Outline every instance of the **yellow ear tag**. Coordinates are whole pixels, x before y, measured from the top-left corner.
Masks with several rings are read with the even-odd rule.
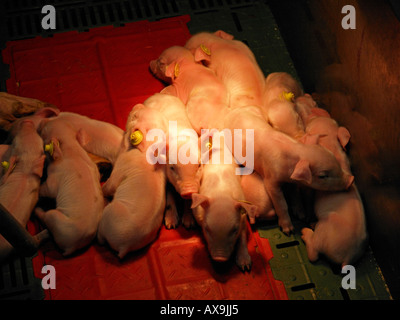
[[[205,145],[210,151],[212,147],[212,143],[210,142],[207,142]]]
[[[10,163],[7,161],[2,161],[1,164],[2,168],[3,166],[3,171],[4,173],[8,171],[10,168]],[[12,167],[10,172],[12,172],[13,168],[14,169],[16,165],[16,163],[14,163],[13,167]]]
[[[211,54],[211,53],[210,49],[205,46],[206,45],[201,44],[200,47],[203,52],[207,55],[210,56]]]
[[[10,163],[7,161],[3,161],[2,160],[1,165],[3,168],[3,172],[5,172],[9,169]]]
[[[45,152],[48,152],[50,155],[51,156],[53,155],[54,149],[54,144],[52,140],[49,144],[46,144],[44,148]]]
[[[291,92],[287,92],[283,91],[281,95],[282,98],[290,102],[293,102],[295,95],[294,97],[294,93]]]
[[[143,139],[143,135],[141,131],[137,130],[133,132],[132,132],[130,136],[130,140],[132,145],[135,146],[139,145],[142,141]]]
[[[180,64],[176,63],[174,69],[174,73],[175,77],[178,77],[180,69],[179,70],[179,65]]]

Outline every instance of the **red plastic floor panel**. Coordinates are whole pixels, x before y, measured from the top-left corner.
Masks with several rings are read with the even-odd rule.
[[[188,15],[154,22],[142,21],[128,24],[122,27],[105,27],[93,29],[85,33],[69,32],[49,38],[39,38],[9,42],[3,53],[3,61],[10,65],[10,78],[7,82],[8,93],[34,98],[54,104],[64,111],[76,112],[96,119],[113,123],[124,129],[127,117],[133,105],[143,102],[146,98],[163,88],[163,84],[154,78],[148,70],[149,61],[156,58],[166,48],[173,45],[183,45],[190,36],[186,24],[189,20]],[[200,300],[229,299],[245,300],[288,299],[282,283],[274,279],[268,262],[273,256],[267,239],[259,237],[258,232],[250,228],[248,245],[253,264],[251,272],[241,273],[232,260],[222,265],[212,262],[199,229],[187,230],[181,226],[174,230],[168,230],[162,226],[158,238],[151,245],[120,260],[107,246],[101,246],[96,243],[68,258],[63,257],[51,241],[46,243],[33,260],[35,275],[43,279],[42,265],[54,265],[56,272],[56,289],[45,290],[45,299],[57,300],[64,299],[186,299]],[[38,222],[34,220],[28,224],[28,230],[33,234],[40,230]]]

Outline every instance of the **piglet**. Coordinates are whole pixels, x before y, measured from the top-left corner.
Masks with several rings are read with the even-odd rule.
[[[39,110],[43,109],[47,110],[48,109],[58,110],[59,109],[50,104],[36,99],[25,97],[18,96],[10,94],[6,92],[0,92],[0,128],[9,131],[13,124],[20,119],[25,117],[31,115],[36,112],[40,112]]]
[[[9,134],[12,138],[13,137],[18,133],[19,129],[19,124],[24,121],[28,120],[32,122],[34,125],[35,129],[39,132],[43,126],[45,122],[49,120],[54,118],[60,114],[60,110],[58,108],[54,107],[44,107],[39,109],[33,114],[28,116],[27,116],[19,118],[13,122],[9,129]]]
[[[248,212],[249,220],[251,224],[255,224],[256,221],[271,220],[276,217],[276,213],[271,200],[265,188],[264,182],[261,176],[256,172],[251,173],[253,174],[247,175],[243,175],[241,178],[241,185],[245,199],[250,203],[256,206],[257,210]]]
[[[308,257],[311,261],[317,261],[319,254],[323,254],[333,262],[342,266],[355,263],[361,256],[365,250],[368,236],[366,228],[364,208],[357,188],[354,183],[347,191],[335,192],[317,192],[315,196],[315,202],[314,209],[318,221],[315,226],[315,230],[308,228],[302,228],[302,238],[306,245]]]
[[[81,131],[78,137],[80,139],[80,143],[87,152],[106,159],[113,163],[114,163],[118,155],[119,149],[121,145],[124,132],[123,130],[113,124],[98,120],[93,119],[76,113],[68,112],[61,112],[57,117],[71,123],[75,128],[76,132]]]
[[[144,247],[149,244],[155,239],[162,224],[164,212],[166,205],[166,182],[165,167],[159,163],[149,163],[146,154],[151,144],[144,138],[140,143],[140,149],[132,144],[132,133],[137,132],[137,120],[145,118],[147,126],[146,131],[151,130],[151,126],[157,128],[165,126],[165,121],[158,111],[147,108],[142,105],[136,105],[132,110],[129,116],[120,152],[110,177],[103,186],[103,194],[108,197],[113,196],[112,200],[104,209],[102,218],[100,222],[97,236],[99,243],[103,244],[107,242],[110,247],[118,253],[118,257],[122,259],[126,254]],[[141,127],[142,132],[146,129]]]
[[[246,140],[246,135],[242,133],[242,149],[248,150],[247,144],[252,143],[254,150],[253,158],[254,162],[254,170],[263,178],[266,189],[278,217],[278,222],[284,233],[290,233],[293,229],[286,201],[281,188],[282,183],[296,183],[320,190],[338,191],[348,189],[355,177],[343,171],[333,154],[317,144],[318,137],[310,137],[305,143],[301,143],[285,134],[272,128],[263,117],[258,107],[248,107],[232,110],[226,118],[225,126],[233,132],[232,137],[236,134],[234,129],[241,129],[254,130],[254,139]],[[236,151],[232,147],[234,156]]]
[[[183,209],[182,221],[185,227],[190,228],[195,225],[190,209],[191,194],[198,192],[202,173],[202,166],[199,157],[199,139],[190,122],[186,112],[186,108],[182,101],[177,97],[172,95],[160,93],[156,93],[144,101],[145,106],[159,111],[169,123],[168,128],[165,128],[166,132],[166,172],[168,180],[183,199]],[[166,225],[170,227],[176,225],[179,219],[178,215],[174,216],[166,215],[165,219]],[[186,155],[189,151],[189,156]]]
[[[284,72],[276,72],[268,75],[266,81],[263,106],[261,107],[264,116],[274,129],[278,130],[287,134],[296,139],[302,138],[305,134],[302,120],[296,110],[295,102],[295,98],[302,95],[302,90],[299,83],[289,74]]]
[[[89,245],[96,235],[98,224],[100,220],[104,205],[104,200],[99,180],[100,176],[97,168],[78,141],[76,130],[69,122],[60,118],[47,122],[41,130],[41,135],[45,144],[53,146],[49,150],[51,159],[47,171],[47,178],[40,188],[40,196],[56,199],[56,208],[46,211],[40,208],[36,208],[35,213],[42,223],[47,227],[64,256],[70,255],[77,250]]]
[[[248,252],[247,243],[247,217],[246,212],[250,216],[254,216],[257,207],[248,203],[245,199],[240,183],[240,176],[236,174],[237,165],[234,160],[232,155],[225,145],[223,134],[213,131],[211,134],[204,133],[203,140],[210,136],[212,137],[212,147],[203,154],[203,160],[208,163],[204,165],[204,169],[200,192],[192,194],[192,203],[193,213],[197,223],[201,226],[208,248],[210,254],[213,260],[222,262],[228,260],[232,254],[237,243],[236,263],[242,271],[250,270],[251,264],[251,258]],[[229,157],[231,161],[226,161]]]
[[[173,95],[181,99],[186,106],[188,118],[193,127],[200,136],[202,129],[220,128],[223,122],[223,117],[227,111],[229,102],[228,97],[228,93],[225,87],[212,70],[195,61],[194,57],[188,49],[178,46],[173,46],[163,51],[158,59],[150,62],[150,68],[156,77],[171,84],[160,92]]]
[[[351,172],[350,163],[345,151],[345,148],[351,137],[350,132],[344,127],[339,125],[330,115],[326,110],[318,107],[316,103],[310,95],[306,94],[296,99],[296,107],[299,114],[305,127],[305,131],[307,135],[319,135],[318,143],[333,153],[344,171],[349,173]]]
[[[13,128],[15,135],[10,146],[4,145],[1,147],[2,153],[1,157],[4,174],[3,173],[0,183],[0,202],[14,217],[21,225],[24,229],[39,198],[39,189],[45,158],[43,147],[43,142],[36,130],[33,122],[29,120],[18,121],[18,124],[14,123]],[[0,234],[0,260],[6,259],[12,251],[12,247]],[[48,232],[45,230],[42,235]],[[42,240],[47,238],[43,236]]]
[[[251,50],[241,41],[235,40],[233,36],[223,31],[219,30],[214,33],[202,32],[194,35],[189,39],[185,45],[193,54],[196,61],[201,62],[211,69],[227,88],[229,96],[229,104],[231,108],[235,108],[245,106],[262,106],[265,83],[265,77],[257,62],[255,57]]]
[[[143,102],[145,106],[159,111],[169,123],[167,128],[162,128],[166,134],[166,171],[168,180],[175,188],[182,198],[186,199],[190,199],[192,193],[198,192],[200,184],[200,180],[202,175],[202,168],[199,156],[199,139],[192,127],[186,114],[184,103],[178,97],[166,94],[158,93],[150,97]],[[189,157],[185,154],[189,152]]]

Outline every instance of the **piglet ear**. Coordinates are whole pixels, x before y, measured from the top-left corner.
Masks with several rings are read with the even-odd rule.
[[[241,213],[247,213],[248,216],[251,222],[254,223],[255,221],[255,217],[257,209],[257,206],[252,204],[248,202],[240,201],[236,201],[235,204],[235,208],[238,209],[242,209],[245,211]]]
[[[314,145],[318,144],[320,136],[321,135],[315,134],[306,134],[300,139],[300,143],[301,142],[306,145]]]
[[[32,171],[33,174],[38,176],[40,178],[42,177],[44,164],[46,155],[42,155],[40,158],[35,160],[33,164]]]
[[[139,104],[134,105],[128,116],[126,126],[127,128],[128,126],[132,121],[137,120],[138,116],[138,113],[141,109],[146,108],[144,104],[139,103]]]
[[[200,205],[205,209],[209,207],[210,201],[210,200],[207,196],[199,194],[200,193],[193,193],[192,196],[192,202],[191,209],[198,207]]]
[[[173,80],[174,79],[179,75],[179,65],[176,63],[170,63],[166,68],[165,72],[165,76]]]
[[[62,158],[63,154],[62,155],[62,151],[60,147],[60,142],[55,138],[51,139],[51,141],[53,144],[53,152],[51,156],[52,156],[53,160],[56,160]]]
[[[295,181],[303,183],[310,185],[312,181],[312,174],[310,169],[309,162],[305,160],[300,160],[296,165],[294,170],[290,178]]]
[[[234,38],[234,36],[225,32],[226,31],[219,30],[214,33],[214,34],[219,37],[226,40],[233,40]]]
[[[58,116],[60,112],[60,110],[56,108],[50,107],[45,107],[36,111],[35,114],[36,116],[40,116],[44,118],[48,118]]]
[[[351,135],[349,131],[344,127],[339,127],[338,130],[338,139],[340,143],[344,150],[351,137]]]
[[[205,61],[206,62],[210,62],[211,60],[211,52],[209,52],[209,49],[208,49],[202,45],[203,46],[197,47],[194,53],[194,57],[196,62],[201,62]]]
[[[83,147],[89,143],[91,139],[90,137],[85,130],[81,128],[82,129],[79,129],[76,135],[77,140],[82,147]]]

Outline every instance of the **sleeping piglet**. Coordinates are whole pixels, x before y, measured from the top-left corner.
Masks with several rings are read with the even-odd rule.
[[[266,189],[278,217],[278,222],[284,233],[289,233],[293,229],[286,201],[281,188],[282,183],[296,183],[319,190],[325,190],[338,191],[348,189],[355,178],[350,174],[343,171],[333,154],[318,144],[318,136],[309,137],[303,144],[287,135],[274,129],[267,123],[258,107],[248,107],[232,110],[225,119],[225,126],[235,134],[234,129],[254,130],[254,139],[247,141],[242,133],[242,149],[247,150],[247,143],[254,144],[254,151],[252,155],[254,159],[254,170],[263,178]],[[238,152],[233,150],[234,155]]]
[[[351,137],[350,132],[344,127],[339,125],[329,114],[326,110],[318,107],[316,103],[310,95],[306,94],[305,95],[297,98],[296,101],[296,107],[305,127],[305,131],[307,135],[319,135],[318,143],[333,153],[340,164],[343,170],[349,173],[351,172],[350,163],[345,151],[345,148]]]
[[[59,112],[58,118],[68,121],[75,127],[77,132],[81,129],[81,133],[78,136],[80,140],[79,142],[86,151],[90,153],[106,159],[113,163],[114,163],[118,155],[119,149],[121,144],[124,131],[118,127],[110,123],[90,118],[76,113],[68,112]]]
[[[191,52],[186,48],[178,46],[173,46],[163,51],[158,59],[150,62],[150,68],[156,77],[165,81],[171,85],[160,92],[176,96],[186,105],[188,119],[193,127],[200,136],[202,129],[208,129],[215,128],[222,129],[223,118],[228,109],[229,102],[228,97],[228,93],[225,87],[212,70],[197,62]]]
[[[146,152],[151,144],[144,138],[140,143],[140,149],[131,144],[131,134],[139,129],[136,125],[137,119],[144,119],[148,126],[140,128],[142,132],[149,131],[151,127],[158,128],[165,126],[165,120],[158,111],[147,108],[142,105],[136,105],[132,110],[128,118],[126,130],[120,152],[110,177],[103,186],[103,192],[106,197],[113,196],[112,200],[104,209],[102,218],[100,222],[97,236],[99,243],[103,244],[107,242],[111,248],[117,252],[119,258],[123,258],[129,252],[140,249],[149,244],[155,239],[162,224],[166,201],[166,185],[165,166],[159,163],[152,164],[147,161]]]
[[[267,75],[264,96],[264,102],[261,109],[265,118],[271,125],[275,129],[285,133],[298,140],[304,136],[304,125],[295,107],[295,98],[302,95],[302,90],[299,83],[289,74],[284,72],[277,72]]]
[[[192,36],[185,45],[193,54],[196,62],[201,62],[213,71],[226,87],[229,97],[229,106],[232,108],[247,106],[257,106],[261,107],[263,103],[263,97],[265,85],[265,77],[255,58],[254,54],[245,43],[235,40],[233,36],[221,30],[219,30],[213,33],[201,32]]]
[[[317,191],[315,198],[314,210],[318,220],[314,230],[307,228],[302,228],[302,238],[306,245],[308,257],[311,261],[317,261],[319,254],[323,254],[333,262],[342,266],[354,263],[360,258],[366,248],[367,236],[364,209],[359,193],[354,183],[347,191],[335,192],[327,192]]]
[[[165,130],[166,138],[166,173],[169,181],[175,188],[182,198],[186,199],[190,199],[192,193],[198,192],[200,184],[200,180],[202,175],[202,166],[200,162],[199,151],[199,139],[192,127],[186,114],[186,109],[184,104],[178,97],[166,94],[157,93],[143,101],[145,106],[159,111],[169,123],[167,127],[158,129]],[[190,155],[186,156],[189,150]]]
[[[202,165],[199,158],[199,138],[193,129],[186,112],[186,108],[182,101],[177,97],[172,95],[160,93],[156,93],[144,101],[145,106],[159,111],[169,123],[166,133],[166,172],[168,181],[172,184],[178,194],[183,198],[184,206],[182,221],[186,228],[192,227],[195,223],[190,209],[191,195],[199,190],[202,173]],[[167,214],[165,220],[167,227],[176,226],[179,220],[179,216],[171,216]]]
[[[42,139],[38,134],[32,121],[28,120],[24,120],[13,124],[13,128],[15,135],[10,146],[2,145],[1,150],[2,155],[0,155],[5,172],[2,176],[0,183],[0,202],[16,219],[24,229],[39,198],[39,189],[45,158]],[[12,247],[0,234],[0,260],[4,259],[12,252]],[[47,229],[43,233],[47,233]]]
[[[265,188],[263,178],[256,172],[251,173],[253,174],[247,175],[243,175],[241,178],[241,185],[246,201],[256,206],[257,209],[253,212],[253,211],[248,212],[249,220],[251,224],[255,224],[256,221],[271,220],[276,218],[276,213],[273,207],[272,202]]]
[[[69,122],[60,118],[47,122],[40,131],[45,145],[52,145],[53,149],[50,153],[51,159],[47,171],[48,175],[46,180],[40,188],[40,195],[42,196],[56,199],[56,208],[46,211],[40,208],[36,208],[35,212],[37,216],[46,226],[52,235],[55,241],[65,256],[70,254],[90,244],[95,237],[104,205],[104,201],[100,183],[100,176],[97,168],[78,141],[76,130]]]

